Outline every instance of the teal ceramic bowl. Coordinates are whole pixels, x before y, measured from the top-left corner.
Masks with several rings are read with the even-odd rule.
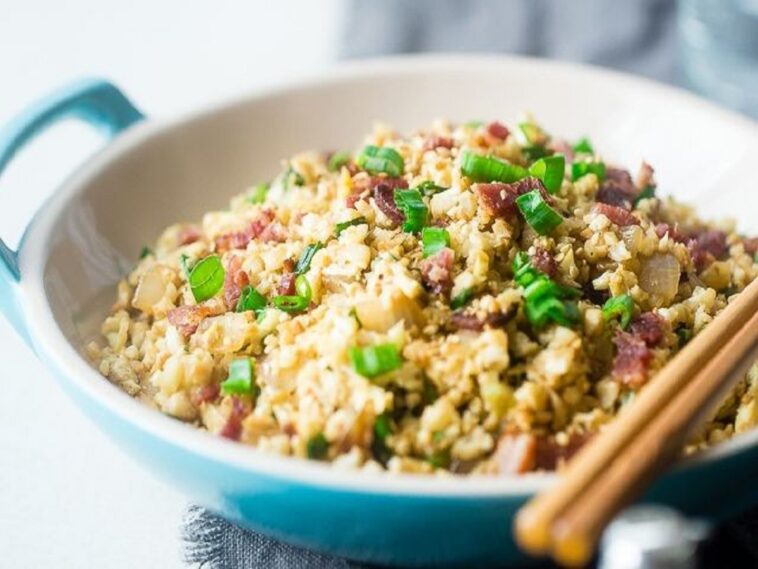
[[[588,135],[618,163],[635,164],[643,156],[656,166],[662,190],[706,206],[708,215],[735,215],[746,230],[756,231],[758,132],[756,124],[681,92],[627,76],[579,66],[524,59],[439,57],[395,59],[348,64],[321,76],[239,98],[227,104],[169,121],[146,119],[114,86],[102,81],[84,81],[57,92],[33,106],[0,131],[0,170],[27,140],[62,117],[74,116],[102,130],[109,143],[58,188],[28,226],[17,252],[0,242],[0,309],[31,346],[76,405],[133,458],[193,500],[231,520],[292,543],[354,559],[390,565],[475,567],[513,564],[523,560],[510,537],[513,513],[531,494],[554,483],[554,476],[439,478],[373,474],[333,470],[322,464],[273,456],[207,434],[144,407],[103,379],[83,356],[82,347],[94,336],[112,298],[115,284],[134,261],[142,244],[155,238],[163,227],[177,219],[192,219],[223,203],[251,182],[271,176],[281,158],[301,149],[352,147],[376,118],[406,129],[426,124],[438,116],[464,121],[477,117],[511,119],[528,108],[553,131],[571,137]],[[656,484],[647,497],[693,514],[717,516],[758,502],[758,433],[752,431],[680,465]]]

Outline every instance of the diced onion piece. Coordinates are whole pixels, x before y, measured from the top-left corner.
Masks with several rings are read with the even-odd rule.
[[[678,290],[681,268],[677,259],[671,254],[665,254],[657,253],[642,262],[639,281],[641,288],[650,294],[658,297],[665,303],[670,302],[675,296]]]

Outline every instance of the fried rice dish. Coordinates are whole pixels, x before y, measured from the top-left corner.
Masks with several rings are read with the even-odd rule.
[[[553,137],[528,116],[521,123],[440,121],[406,136],[379,124],[363,143],[350,151],[300,153],[282,163],[279,175],[232,198],[228,209],[208,212],[199,220],[172,225],[143,250],[132,271],[118,284],[114,306],[86,352],[100,372],[130,395],[174,418],[265,452],[330,462],[337,468],[416,473],[513,474],[559,469],[577,450],[610,422],[678,351],[758,275],[758,239],[739,233],[733,222],[708,222],[671,197],[678,188],[658,188],[652,166],[643,162],[631,171],[609,162],[586,138],[570,141]],[[758,366],[754,366],[693,439],[686,452],[695,452],[754,427],[758,422]]]

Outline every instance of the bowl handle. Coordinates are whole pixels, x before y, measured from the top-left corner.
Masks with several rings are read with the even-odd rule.
[[[30,106],[0,129],[0,174],[19,150],[30,140],[58,121],[69,118],[76,118],[98,129],[108,139],[145,117],[113,84],[101,79],[86,79],[61,88]],[[23,322],[22,313],[17,296],[18,283],[21,277],[18,260],[18,251],[11,250],[0,237],[0,310],[24,339],[28,341],[28,335]]]

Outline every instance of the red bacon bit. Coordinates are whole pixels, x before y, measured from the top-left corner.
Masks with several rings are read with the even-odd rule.
[[[246,248],[249,242],[254,239],[261,237],[265,241],[282,241],[286,238],[283,233],[283,228],[276,223],[277,227],[269,229],[269,227],[275,219],[275,212],[271,209],[266,209],[261,212],[259,216],[253,220],[245,231],[237,232],[231,232],[220,236],[215,239],[216,251],[222,253],[230,250]]]
[[[453,147],[453,141],[451,138],[435,135],[430,135],[425,141],[422,148],[426,151],[435,150],[440,147],[450,149]]]
[[[177,239],[179,246],[187,245],[193,243],[197,241],[202,237],[202,233],[197,227],[193,225],[189,225],[182,228],[177,235]]]
[[[617,352],[613,364],[612,374],[613,378],[621,383],[634,388],[640,387],[646,383],[648,367],[653,354],[643,339],[633,334],[619,330],[617,330],[613,340],[617,348]]]
[[[259,238],[261,242],[282,242],[286,241],[286,229],[278,222],[271,223],[260,233]]]
[[[346,206],[349,208],[354,208],[355,204],[362,199],[366,199],[372,194],[376,194],[376,189],[380,184],[384,184],[388,186],[392,189],[399,188],[408,188],[408,183],[403,177],[389,177],[373,176],[368,178],[362,177],[354,180],[354,185],[353,192],[346,199]]]
[[[167,320],[174,326],[186,337],[191,336],[196,330],[202,320],[213,312],[207,306],[201,305],[186,305],[171,309],[167,313]]]
[[[237,441],[240,438],[242,430],[242,421],[245,417],[246,411],[245,407],[241,400],[236,397],[232,399],[232,408],[229,416],[219,434],[224,437]]]
[[[425,285],[435,294],[448,294],[452,286],[452,274],[454,254],[451,248],[444,248],[433,256],[424,260],[421,265],[422,279]]]
[[[646,312],[633,319],[630,325],[629,332],[633,335],[640,339],[649,347],[655,347],[661,342],[664,336],[665,322],[661,316],[653,312]]]
[[[226,306],[230,310],[234,310],[236,306],[243,288],[249,284],[249,278],[247,273],[241,269],[242,261],[240,257],[234,256],[230,258],[227,267],[224,282],[224,297]]]
[[[628,171],[615,168],[607,168],[606,175],[604,180],[601,185],[596,198],[598,202],[627,210],[631,210],[634,199],[638,192],[634,184]]]
[[[297,275],[292,272],[287,272],[282,275],[277,289],[279,294],[282,295],[291,296],[296,294],[295,282]]]
[[[534,470],[537,465],[537,458],[538,444],[537,437],[531,434],[512,434],[508,433],[501,436],[498,442],[493,458],[500,474],[511,475],[516,475],[525,473]]]
[[[515,202],[517,197],[535,189],[539,189],[544,200],[548,203],[553,203],[552,199],[539,179],[532,177],[527,177],[517,182],[508,184],[502,183],[479,183],[472,186],[483,206],[488,210],[490,214],[496,217],[507,217],[516,213],[517,209]]]
[[[545,274],[551,277],[555,276],[557,269],[557,263],[550,253],[546,250],[540,247],[536,247],[535,252],[531,257],[532,262],[535,268]]]
[[[557,469],[562,465],[570,461],[573,457],[594,435],[587,432],[587,434],[574,434],[570,435],[568,443],[564,446],[557,444],[554,437],[539,437],[537,444],[535,464],[536,470],[544,470],[553,471]]]
[[[258,217],[251,222],[248,230],[251,239],[259,238],[268,227],[275,219],[275,212],[271,209],[265,209],[260,213]]]
[[[679,243],[685,243],[688,241],[688,237],[684,234],[680,232],[677,226],[672,227],[665,223],[660,223],[655,226],[655,231],[659,238],[663,238],[668,232],[669,238]]]
[[[394,200],[394,195],[395,189],[387,184],[383,183],[379,183],[374,190],[374,199],[377,206],[394,225],[398,225],[404,221],[405,217],[404,215],[397,206]]]
[[[707,230],[692,234],[692,238],[687,242],[687,246],[694,265],[697,271],[701,271],[711,264],[715,260],[724,256],[728,249],[726,241],[726,234],[718,230]]]
[[[216,399],[220,392],[220,385],[216,383],[210,384],[192,390],[190,398],[192,402],[195,406],[199,406],[203,403],[210,402]]]
[[[216,237],[215,242],[215,248],[217,252],[222,253],[230,250],[239,249],[244,249],[251,240],[250,234],[246,231],[244,232],[235,232],[229,233]]]
[[[493,137],[499,139],[503,141],[507,139],[510,134],[509,129],[504,125],[499,122],[495,121],[488,124],[486,128],[486,132]]]
[[[513,305],[505,312],[499,312],[488,313],[483,319],[471,312],[460,310],[453,313],[450,318],[450,323],[453,329],[460,330],[465,330],[480,331],[487,327],[496,328],[501,327],[508,323],[516,314],[518,310],[517,305]]]
[[[625,209],[604,203],[598,203],[593,207],[593,211],[604,215],[612,222],[621,227],[627,226],[638,225],[641,223],[635,216]]]
[[[635,180],[635,183],[637,190],[641,191],[648,187],[656,185],[654,179],[654,171],[653,167],[643,160]]]
[[[743,241],[743,245],[745,252],[749,254],[753,254],[758,253],[758,237],[754,237],[752,238],[745,238]]]

